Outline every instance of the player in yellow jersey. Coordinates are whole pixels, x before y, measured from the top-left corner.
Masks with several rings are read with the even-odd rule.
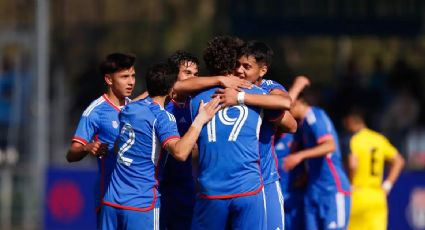
[[[404,161],[394,146],[381,134],[367,128],[362,113],[358,111],[353,110],[344,117],[344,125],[349,132],[353,133],[350,143],[350,154],[349,159],[350,177],[352,184],[352,204],[350,220],[348,230],[383,230],[387,229],[387,201],[386,197],[397,179],[404,165]],[[383,181],[384,167],[385,163],[389,163],[390,166],[388,175]]]

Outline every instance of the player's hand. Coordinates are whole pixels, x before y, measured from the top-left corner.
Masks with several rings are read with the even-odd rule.
[[[382,185],[382,188],[386,194],[387,195],[389,194],[393,186],[393,183],[388,180],[385,180]]]
[[[197,117],[197,119],[195,119],[203,125],[213,118],[215,114],[215,113],[221,109],[221,105],[219,104],[220,100],[220,98],[218,97],[216,97],[206,104],[205,105],[203,101],[201,101]]]
[[[239,92],[234,89],[230,88],[226,88],[224,89],[220,89],[216,90],[215,94],[212,95],[212,97],[216,98],[220,98],[220,103],[223,107],[227,107],[236,105],[238,104],[237,99],[237,95],[238,93]]]
[[[247,89],[251,89],[253,87],[252,83],[249,82],[245,80],[232,75],[228,76],[221,76],[219,79],[221,87],[222,86],[225,88],[230,88],[239,91],[243,88]]]
[[[106,155],[108,150],[108,146],[106,143],[102,143],[98,141],[94,141],[84,146],[84,150],[92,155],[97,157],[98,156],[102,156]]]
[[[307,86],[310,86],[310,81],[307,77],[300,75],[295,78],[294,85],[296,85],[301,88],[303,88]]]
[[[302,158],[300,155],[295,153],[296,154],[291,154],[288,156],[283,158],[283,168],[285,171],[289,171],[296,167],[303,159]]]

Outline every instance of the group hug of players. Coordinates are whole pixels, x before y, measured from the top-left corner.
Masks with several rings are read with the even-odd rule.
[[[135,56],[121,53],[114,53],[107,56],[99,67],[107,85],[107,92],[91,103],[83,113],[66,157],[69,162],[79,161],[87,155],[94,155],[98,160],[99,180],[96,186],[97,214],[98,229],[209,229],[213,230],[230,229],[308,229],[386,229],[387,216],[386,197],[403,166],[403,160],[393,146],[381,135],[367,128],[360,112],[354,110],[345,116],[344,125],[354,134],[350,142],[349,168],[352,179],[351,186],[343,168],[337,134],[333,124],[324,110],[309,104],[302,90],[311,83],[306,77],[297,77],[289,90],[278,83],[264,78],[271,65],[273,52],[265,43],[254,41],[245,42],[236,37],[218,36],[209,41],[203,53],[204,64],[210,76],[198,77],[199,60],[193,55],[183,51],[177,51],[164,62],[150,67],[145,76],[147,92],[129,100],[136,83]],[[388,176],[383,182],[383,168],[386,161],[392,164]]]

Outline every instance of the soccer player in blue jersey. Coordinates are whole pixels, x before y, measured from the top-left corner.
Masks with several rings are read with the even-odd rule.
[[[287,133],[283,133],[279,130],[275,137],[274,146],[278,160],[278,166],[280,177],[280,183],[284,199],[285,221],[285,230],[301,230],[305,229],[304,224],[304,193],[306,181],[306,173],[305,164],[299,164],[294,169],[289,172],[283,170],[283,158],[289,155],[293,151],[300,147],[294,141],[293,134]],[[307,86],[310,84],[309,79],[303,76],[297,76],[289,91],[289,94],[294,101],[298,98],[299,93]]]
[[[236,229],[266,229],[261,173],[258,163],[259,159],[258,146],[258,134],[262,118],[262,108],[244,105],[245,93],[249,95],[250,101],[264,103],[260,98],[267,99],[266,92],[258,87],[243,90],[239,95],[239,105],[230,107],[219,112],[201,133],[199,141],[199,174],[198,181],[200,185],[200,195],[196,203],[192,229],[222,229],[229,227]],[[217,37],[210,41],[204,53],[204,58],[211,75],[226,75],[234,72],[238,53],[238,40],[233,37]],[[206,100],[216,93],[219,87],[213,87],[199,93],[193,97],[191,109],[193,113],[197,110],[197,101]],[[289,97],[279,102],[279,106],[290,101]],[[282,114],[280,111],[277,117]]]
[[[131,95],[135,84],[135,71],[134,66],[135,60],[135,56],[128,54],[118,53],[114,53],[107,56],[100,66],[100,71],[107,85],[107,92],[91,103],[83,113],[80,120],[69,150],[66,157],[69,162],[74,162],[82,160],[85,156],[90,155],[97,157],[99,170],[98,177],[99,185],[96,185],[96,198],[95,198],[98,216],[100,213],[100,201],[109,182],[111,173],[115,165],[116,157],[112,152],[113,144],[119,133],[119,121],[118,116],[122,107],[130,101],[128,97]]]
[[[293,139],[302,146],[301,150],[290,155],[284,158],[283,162],[285,170],[290,170],[305,160],[308,168],[308,181],[304,201],[305,221],[306,229],[346,229],[350,210],[350,186],[342,165],[338,137],[332,122],[324,110],[318,107],[309,105],[304,96],[300,96],[294,103],[291,109],[291,113],[299,121],[299,127]]]
[[[265,206],[267,218],[267,229],[284,229],[284,208],[282,191],[279,182],[278,164],[273,143],[275,134],[277,127],[276,123],[268,120],[264,120],[261,126],[259,140],[259,147],[261,170],[263,179],[266,202]],[[268,95],[278,95],[287,96],[288,94],[283,86],[276,82],[271,80],[267,80],[263,78],[271,66],[273,52],[269,46],[262,42],[254,41],[249,41],[240,49],[239,56],[238,65],[235,72],[236,75],[253,83],[264,90]],[[296,121],[288,111],[283,110],[275,120],[279,120],[278,125],[283,128],[285,132],[296,132]],[[234,103],[235,99],[229,98],[236,98],[237,92],[228,89],[226,90],[219,90],[220,94],[225,105]]]
[[[162,157],[161,148],[165,149],[175,158],[180,161],[185,161],[193,148],[203,125],[211,119],[220,108],[218,99],[214,99],[204,106],[203,101],[199,102],[199,110],[190,127],[181,139],[177,129],[175,117],[164,109],[164,104],[176,80],[176,75],[167,64],[158,64],[148,70],[146,77],[146,84],[149,95],[147,98],[129,104],[123,108],[120,117],[120,134],[116,144],[117,154],[117,162],[113,171],[110,183],[103,199],[101,229],[159,229],[159,209],[160,205],[158,189],[158,163]]]
[[[164,158],[162,173],[160,181],[161,203],[160,214],[160,228],[170,230],[177,229],[190,229],[195,201],[195,189],[192,174],[192,162],[191,155],[183,162],[178,161],[167,154]],[[179,94],[173,93],[172,97],[165,107],[167,111],[174,115],[180,136],[183,136],[187,131],[192,123],[190,111],[189,107],[190,103],[190,96],[183,94]],[[193,55],[184,51],[177,51],[168,58],[168,62],[178,71],[177,76],[177,81],[181,81],[199,76],[198,75],[199,60]]]

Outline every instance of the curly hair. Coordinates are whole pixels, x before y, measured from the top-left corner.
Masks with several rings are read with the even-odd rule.
[[[181,65],[186,63],[187,62],[191,62],[199,66],[199,61],[197,57],[190,53],[185,51],[179,50],[174,53],[167,59],[168,63],[178,69],[180,66]]]
[[[217,36],[208,42],[208,44],[203,53],[203,57],[206,67],[210,74],[215,75],[224,75],[229,74],[233,72],[236,66],[238,55],[239,49],[243,46],[244,42],[240,38],[229,36]]]

